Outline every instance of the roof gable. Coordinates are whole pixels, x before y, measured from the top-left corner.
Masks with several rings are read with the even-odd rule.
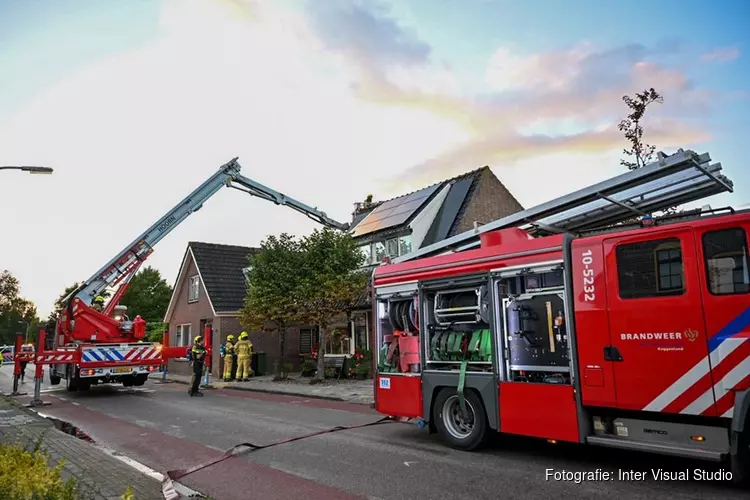
[[[380,239],[403,231],[414,219],[441,191],[443,187],[453,184],[448,198],[442,204],[435,224],[440,227],[430,228],[434,238],[438,232],[442,233],[450,230],[459,213],[463,210],[474,191],[474,187],[485,170],[489,170],[489,166],[485,166],[430,185],[419,190],[387,200],[379,202],[375,208],[386,206],[390,203],[413,195],[422,191],[430,190],[430,196],[403,222],[397,225],[374,231],[361,234],[356,234],[357,225],[363,222],[367,223],[367,216],[376,210],[368,211],[363,218],[355,218],[356,223],[351,224],[355,239],[366,240]]]
[[[216,313],[237,312],[243,305],[246,293],[246,283],[243,269],[249,266],[249,256],[257,252],[257,248],[199,242],[190,242],[188,246],[191,251],[200,274],[203,285]]]

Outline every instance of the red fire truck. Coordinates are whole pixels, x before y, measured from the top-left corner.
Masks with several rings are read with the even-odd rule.
[[[561,441],[719,461],[729,459],[735,481],[747,475],[750,453],[750,278],[748,247],[750,211],[698,209],[656,219],[642,215],[653,208],[654,186],[659,186],[660,208],[731,189],[731,183],[708,165],[708,156],[680,151],[679,157],[660,157],[660,162],[508,218],[374,269],[374,308],[378,354],[375,386],[377,411],[384,414],[418,419],[454,447],[470,450],[480,446],[490,431]],[[693,180],[674,184],[675,177]]]
[[[172,357],[185,355],[185,347],[168,347],[158,343],[146,341],[146,322],[138,315],[132,321],[128,318],[127,307],[118,303],[141,264],[149,257],[157,243],[166,236],[222,188],[229,187],[274,203],[286,206],[325,226],[346,231],[350,225],[335,221],[316,208],[305,204],[242,175],[239,160],[235,158],[224,165],[134,240],[62,301],[64,305],[53,332],[47,336],[43,351],[36,353],[36,365],[48,364],[50,385],[58,385],[63,379],[69,391],[87,390],[93,385],[108,383],[121,383],[127,387],[144,385],[150,374]],[[106,291],[112,292],[111,298],[97,311],[92,303]]]

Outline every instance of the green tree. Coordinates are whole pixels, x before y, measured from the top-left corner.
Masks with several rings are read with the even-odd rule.
[[[248,329],[270,333],[278,332],[279,354],[279,361],[275,369],[275,378],[281,378],[285,359],[285,338],[286,328],[300,321],[300,298],[303,256],[300,243],[291,235],[284,233],[277,237],[272,235],[261,243],[259,251],[249,257],[250,270],[246,297],[240,313],[240,321]]]
[[[132,319],[139,314],[147,323],[147,339],[151,341],[161,341],[165,326],[163,320],[172,295],[172,288],[162,277],[159,271],[149,266],[137,273],[131,280],[127,290],[120,299],[119,303],[128,307],[128,315]]]
[[[0,275],[0,343],[5,344],[11,344],[15,342],[15,333],[25,333],[31,325],[33,325],[37,318],[37,312],[36,307],[32,302],[25,299],[20,295],[20,282],[9,271],[5,270]]]
[[[314,381],[320,381],[324,375],[324,362],[327,328],[334,317],[347,311],[360,296],[367,285],[368,276],[359,270],[364,258],[351,235],[327,228],[315,231],[301,242],[303,257],[303,277],[299,294],[302,305],[303,318],[308,322],[318,326],[319,332],[318,368]]]

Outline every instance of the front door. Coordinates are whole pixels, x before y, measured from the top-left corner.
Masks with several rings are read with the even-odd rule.
[[[714,384],[712,395],[708,389],[698,410],[705,407],[703,414],[729,417],[733,416],[734,396],[733,390],[743,390],[750,387],[750,312],[750,273],[748,253],[748,233],[750,224],[730,221],[721,225],[696,231],[696,241],[699,246],[703,282],[701,287],[705,309],[705,318],[709,341],[710,360]],[[707,405],[709,395],[716,398],[716,408]]]
[[[700,414],[713,404],[713,398],[701,399],[712,386],[707,359],[708,349],[702,308],[697,255],[692,229],[644,231],[634,235],[609,238],[604,241],[608,294],[609,321],[611,333],[617,408],[658,412]]]

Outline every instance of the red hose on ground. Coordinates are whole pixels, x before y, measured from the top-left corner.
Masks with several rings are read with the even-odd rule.
[[[162,483],[162,492],[166,500],[179,500],[181,497],[174,487],[173,482],[183,477],[216,464],[234,456],[236,451],[241,448],[249,448],[242,453],[248,453],[267,448],[300,440],[325,434],[345,430],[349,430],[377,425],[390,422],[402,422],[406,420],[404,418],[386,416],[376,421],[363,424],[348,426],[339,426],[328,429],[278,441],[264,445],[258,445],[251,443],[241,443],[227,450],[220,456],[188,469],[183,469],[168,471],[167,472]]]

